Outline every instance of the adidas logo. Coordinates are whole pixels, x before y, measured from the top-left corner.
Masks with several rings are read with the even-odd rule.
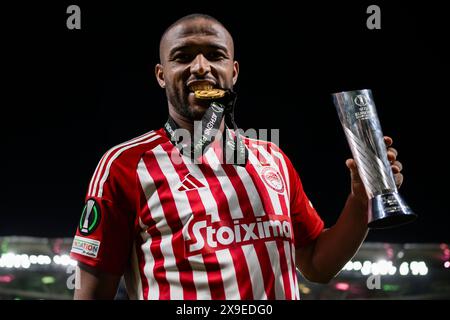
[[[178,189],[178,191],[185,191],[192,190],[205,187],[201,182],[192,175],[189,172],[185,177],[181,183],[181,185]]]

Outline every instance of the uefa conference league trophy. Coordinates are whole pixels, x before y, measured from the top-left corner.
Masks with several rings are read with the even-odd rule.
[[[348,142],[357,165],[359,174],[362,180],[369,198],[369,228],[386,228],[408,223],[414,220],[416,216],[400,196],[397,189],[390,163],[387,157],[387,150],[372,95],[371,90],[356,90],[332,94],[333,99]]]

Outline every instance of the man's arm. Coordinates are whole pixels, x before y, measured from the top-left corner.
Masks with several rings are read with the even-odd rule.
[[[336,224],[329,229],[325,229],[313,243],[302,248],[296,250],[296,262],[297,266],[306,279],[314,282],[325,283],[329,282],[355,254],[366,237],[368,228],[367,227],[368,218],[367,213],[367,206],[359,202],[351,194],[347,200],[346,204]]]
[[[356,253],[367,235],[368,231],[367,225],[368,221],[368,200],[363,183],[358,173],[355,161],[352,159],[348,159],[346,164],[350,170],[352,190],[349,196],[338,220],[334,226],[329,229],[325,229],[312,243],[302,248],[296,250],[296,265],[305,277],[312,282],[326,283],[330,281]],[[396,161],[397,151],[393,148],[388,148],[388,159],[392,164],[392,168],[397,186],[400,187],[404,177],[401,175],[402,165],[399,161]],[[392,144],[392,139],[385,136],[385,142],[388,147]]]
[[[106,273],[102,273],[95,269],[79,262],[80,271],[78,275],[81,277],[75,281],[80,284],[80,287],[75,289],[74,300],[87,300],[110,299],[114,299],[117,291],[118,286],[121,276]]]

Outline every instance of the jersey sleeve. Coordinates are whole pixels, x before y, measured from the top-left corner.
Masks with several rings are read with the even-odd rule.
[[[120,164],[112,163],[108,173],[106,167],[103,172],[95,172],[85,199],[85,203],[72,245],[70,256],[74,259],[93,268],[109,273],[121,275],[124,271],[130,254],[133,241],[134,219],[135,214],[127,190],[133,189],[131,184],[127,179],[127,173],[122,170]],[[102,168],[100,164],[97,170]]]
[[[310,201],[305,193],[301,180],[298,173],[293,166],[289,159],[283,154],[286,160],[289,174],[290,190],[290,207],[293,229],[295,245],[296,248],[300,248],[309,244],[319,236],[324,227],[324,223]]]

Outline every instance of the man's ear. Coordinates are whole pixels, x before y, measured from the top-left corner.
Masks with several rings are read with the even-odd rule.
[[[155,75],[158,82],[161,88],[165,88],[165,84],[163,66],[161,64],[157,64],[155,67]]]
[[[233,85],[235,85],[237,81],[239,72],[239,63],[236,61],[234,61],[233,70]]]

